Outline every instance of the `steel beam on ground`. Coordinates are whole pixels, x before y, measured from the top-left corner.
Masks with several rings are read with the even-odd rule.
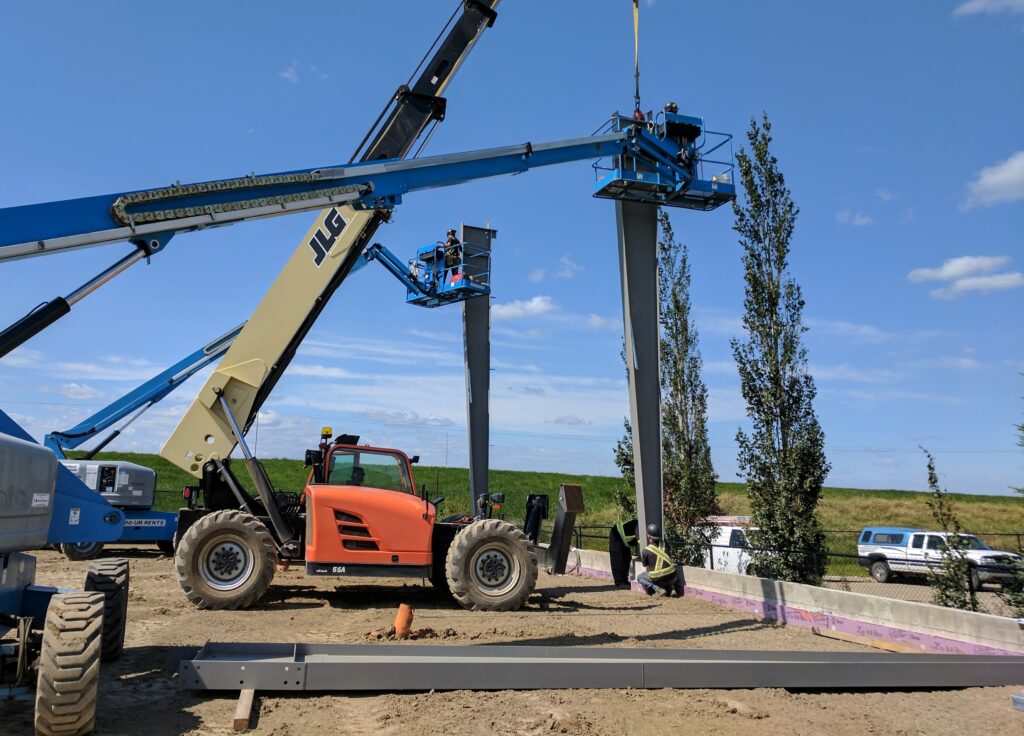
[[[463,301],[463,326],[468,438],[470,496],[472,501],[471,514],[480,513],[479,498],[489,492],[488,480],[489,460],[489,415],[490,347],[489,338],[490,296],[484,296]],[[470,243],[491,249],[493,240],[497,234],[495,230],[462,224],[461,229],[461,242]]]
[[[658,263],[657,242],[657,206],[618,199],[616,203],[616,213],[624,327],[624,349],[628,375],[632,437],[640,538],[643,543],[646,526],[653,522],[663,529],[661,420],[660,407]]]
[[[825,690],[970,687],[1024,684],[1024,656],[990,656],[837,652],[811,652],[514,646],[459,646],[307,644],[206,644],[194,658],[180,663],[180,685],[187,690],[400,691],[599,688],[711,688],[724,689],[774,687]]]

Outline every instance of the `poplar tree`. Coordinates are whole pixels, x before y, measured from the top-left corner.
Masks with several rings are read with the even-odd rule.
[[[798,213],[775,156],[770,151],[772,125],[765,113],[760,124],[752,118],[747,135],[750,151],[743,150],[736,156],[744,197],[733,202],[734,224],[743,253],[745,288],[743,323],[747,339],[731,341],[751,428],[750,433],[737,430],[739,474],[745,479],[751,504],[754,567],[758,575],[789,581],[815,583],[823,576],[826,562],[825,539],[815,512],[830,466],[824,454],[824,435],[812,405],[817,391],[807,365],[807,351],[802,343],[804,302],[799,286],[788,272],[790,246]]]
[[[928,484],[931,495],[927,502],[936,524],[944,534],[941,565],[928,569],[928,578],[932,593],[932,602],[937,605],[978,612],[979,604],[976,592],[977,585],[971,582],[972,569],[967,553],[969,546],[965,537],[961,536],[962,529],[950,499],[940,487],[933,456],[922,447],[927,459]]]
[[[714,539],[717,527],[708,518],[719,511],[716,492],[717,477],[713,468],[707,426],[707,390],[701,375],[703,364],[698,342],[699,335],[691,316],[690,286],[691,280],[687,246],[676,242],[669,216],[665,210],[659,210],[659,282],[660,360],[664,513],[666,521],[666,535],[674,540],[673,553],[681,563],[699,566]]]

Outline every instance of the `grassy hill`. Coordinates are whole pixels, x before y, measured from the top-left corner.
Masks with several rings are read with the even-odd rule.
[[[818,510],[823,527],[834,532],[830,545],[835,552],[855,551],[855,532],[867,525],[901,525],[931,528],[933,524],[926,493],[895,490],[865,490],[827,487]],[[585,525],[610,525],[617,517],[613,490],[622,482],[619,478],[519,471],[492,470],[490,474],[491,491],[506,493],[505,511],[508,518],[520,522],[523,516],[528,493],[547,493],[556,501],[560,483],[576,483],[583,487],[587,511],[578,522]],[[961,524],[966,530],[992,534],[1024,533],[1024,499],[1012,496],[951,494]],[[445,496],[442,513],[454,513],[468,510],[468,471],[463,468],[439,468],[417,465],[414,469],[417,485],[427,484],[429,497]],[[158,508],[165,510],[177,509],[181,502],[180,491],[183,486],[194,483],[195,479],[157,455],[124,453],[99,453],[98,458],[124,459],[152,468],[158,473]],[[284,491],[299,491],[304,485],[308,472],[298,460],[268,459],[263,462],[275,488]],[[726,514],[749,514],[749,504],[743,483],[718,483],[720,505]],[[987,536],[987,540],[995,546],[1009,549],[1018,546],[1017,538]],[[240,466],[239,478],[248,486],[248,478]]]

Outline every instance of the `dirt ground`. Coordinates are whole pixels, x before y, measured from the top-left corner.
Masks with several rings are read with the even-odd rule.
[[[169,558],[148,552],[120,550],[117,555],[131,559],[131,591],[126,653],[121,661],[104,665],[96,734],[107,735],[229,734],[236,698],[181,692],[177,685],[177,662],[207,641],[375,642],[374,631],[388,628],[400,602],[415,606],[414,629],[431,628],[439,637],[428,642],[454,645],[511,642],[522,644],[783,650],[862,650],[859,646],[817,637],[803,628],[773,626],[703,601],[688,599],[652,599],[583,577],[543,575],[528,607],[517,613],[474,613],[457,609],[425,587],[388,581],[342,581],[332,578],[307,578],[298,569],[278,574],[270,593],[256,609],[244,612],[206,612],[195,610],[179,590]],[[721,691],[578,690],[481,693],[467,691],[368,695],[258,695],[255,733],[268,735],[333,734],[594,734],[613,736],[692,732],[704,734],[828,734],[832,736],[922,734],[1024,734],[1024,714],[1012,710],[1011,697],[1020,687],[877,693],[806,693],[776,689]],[[38,583],[78,588],[88,563],[74,563],[53,552],[38,553]],[[31,703],[0,703],[0,736],[31,734]]]

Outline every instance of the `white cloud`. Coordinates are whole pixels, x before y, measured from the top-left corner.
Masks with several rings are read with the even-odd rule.
[[[897,194],[889,190],[882,188],[876,190],[876,195],[882,202],[887,204],[891,202],[897,198]]]
[[[846,381],[858,383],[867,383],[872,384],[892,382],[900,378],[899,374],[885,369],[867,369],[857,368],[844,364],[831,366],[817,365],[811,364],[807,370],[816,380],[829,381]]]
[[[1006,265],[1011,259],[1007,256],[963,256],[947,260],[938,268],[918,268],[911,271],[908,275],[908,280],[914,283],[926,281],[940,281],[960,279],[976,275],[990,273]]]
[[[297,69],[298,65],[298,61],[293,61],[290,65],[278,73],[278,77],[294,84],[299,83],[300,79]]]
[[[567,255],[563,255],[559,260],[559,270],[555,273],[555,277],[561,279],[571,279],[578,273],[583,270],[583,266],[575,262]]]
[[[982,169],[967,186],[967,196],[960,209],[965,211],[977,206],[986,206],[1017,201],[1024,199],[1024,149],[1014,153],[1004,161]]]
[[[933,289],[929,294],[934,298],[952,300],[974,291],[987,294],[992,292],[1024,287],[1024,274],[1017,272],[971,277],[957,280],[948,288]]]
[[[54,375],[63,378],[83,380],[106,381],[141,381],[150,379],[162,369],[152,364],[134,361],[114,362],[105,363],[71,362],[59,362],[47,365],[47,370]]]
[[[848,209],[838,211],[835,218],[838,223],[859,227],[873,224],[874,220],[871,216],[859,211],[855,212]]]
[[[20,347],[0,359],[0,365],[17,368],[37,366],[42,360],[42,352],[24,347]]]
[[[532,282],[537,283],[542,281],[545,277],[546,272],[544,268],[538,268],[529,274],[528,279]]]
[[[587,426],[593,424],[590,421],[575,415],[563,415],[549,421],[551,423],[569,426]]]
[[[1024,0],[967,0],[956,7],[953,12],[953,17],[958,17],[982,14],[997,14],[1003,12],[1014,14],[1024,12]]]
[[[832,320],[809,318],[804,320],[805,324],[810,328],[838,336],[850,338],[871,343],[879,343],[891,339],[893,335],[873,325],[861,324],[840,320]]]
[[[492,307],[492,318],[497,321],[544,315],[557,310],[557,304],[551,297],[539,295],[527,300],[517,300],[506,303],[495,303]]]
[[[955,356],[951,357],[946,357],[935,359],[935,365],[942,367],[953,368],[961,370],[975,370],[981,367],[981,363],[973,358],[960,356]]]
[[[103,396],[103,392],[86,384],[73,383],[62,384],[58,389],[59,393],[71,399],[93,399]]]
[[[592,329],[603,330],[622,330],[622,321],[617,318],[606,318],[592,313],[587,315],[586,320],[586,325]]]
[[[380,410],[370,410],[363,413],[365,417],[374,421],[389,425],[446,427],[455,425],[454,421],[446,417],[432,416],[422,416],[411,410],[398,411]]]
[[[289,367],[288,372],[293,375],[321,378],[340,379],[358,379],[364,376],[338,367],[315,364],[294,364]]]

